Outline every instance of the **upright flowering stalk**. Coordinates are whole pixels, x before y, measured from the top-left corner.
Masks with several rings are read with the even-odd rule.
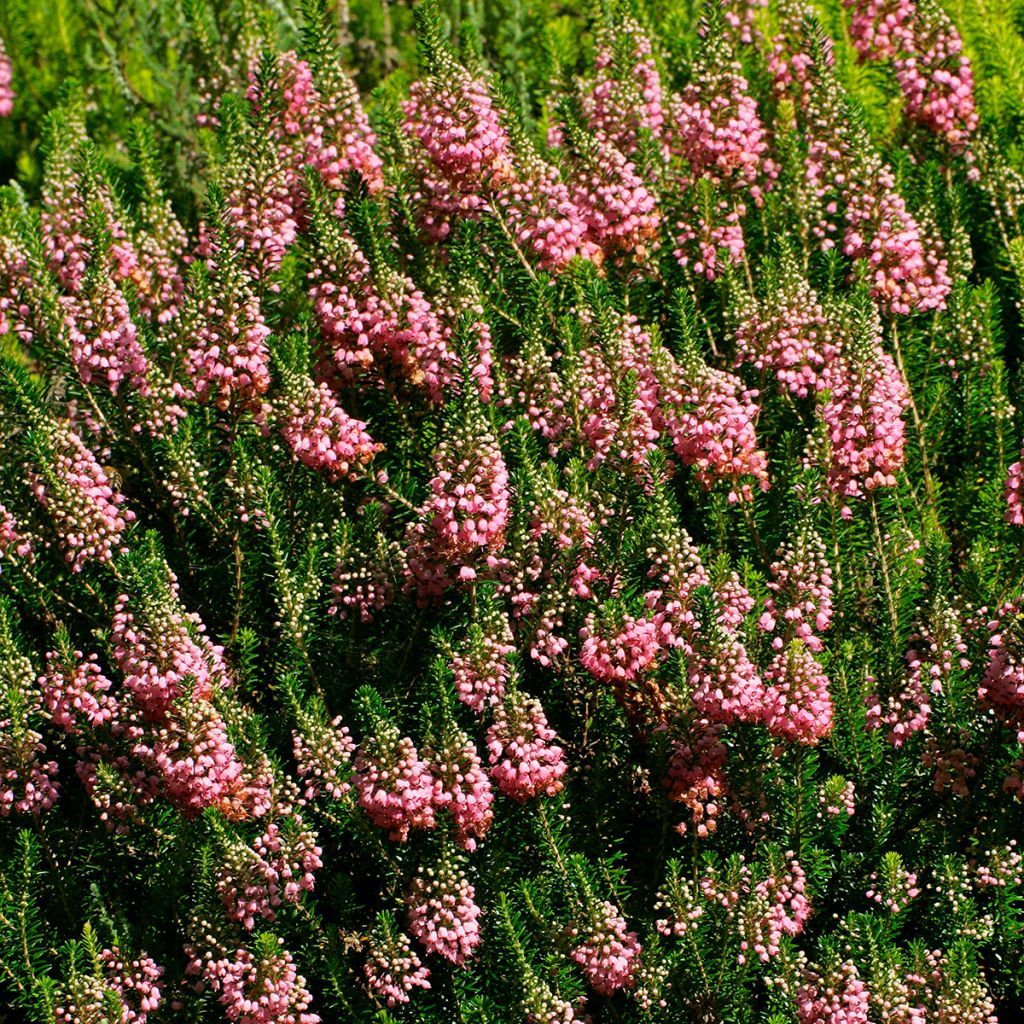
[[[383,447],[373,441],[368,432],[366,423],[347,415],[327,383],[316,384],[306,376],[288,373],[280,402],[279,417],[282,435],[298,461],[322,473],[332,481],[343,479],[354,480]]]
[[[632,256],[641,262],[657,247],[660,228],[660,215],[655,194],[642,179],[635,165],[610,144],[599,139],[588,139],[580,133],[575,133],[574,146],[578,155],[578,164],[570,182],[571,199],[586,226],[588,240],[610,258]]]
[[[514,691],[494,711],[494,720],[487,733],[487,743],[492,767],[491,773],[501,792],[520,803],[543,793],[548,796],[555,796],[563,787],[562,779],[567,769],[563,756],[563,749],[554,742],[557,734],[549,727],[540,702],[521,691]]]
[[[75,105],[60,110],[50,125],[51,150],[48,156],[43,184],[41,222],[44,245],[51,268],[65,288],[74,293],[81,286],[87,267],[99,254],[94,252],[97,230],[109,235],[109,245],[103,255],[116,281],[123,281],[137,270],[138,258],[112,197],[110,189],[94,165],[84,123],[84,111]]]
[[[695,466],[697,480],[708,490],[719,478],[729,482],[729,503],[752,500],[751,477],[763,491],[769,487],[766,452],[757,448],[755,425],[759,409],[755,401],[759,392],[746,389],[735,375],[706,366],[694,347],[678,364],[664,353],[656,370],[662,386],[662,413],[673,448],[685,464]]]
[[[130,509],[123,508],[126,498],[114,489],[104,469],[70,424],[53,422],[38,437],[37,469],[32,476],[32,489],[36,498],[52,518],[65,558],[74,573],[80,572],[87,562],[94,559],[106,563],[123,550],[122,535],[136,516]]]
[[[376,997],[384,1000],[389,1007],[409,1002],[412,989],[417,987],[430,989],[429,969],[423,965],[412,947],[411,941],[407,935],[397,930],[393,917],[383,911],[378,917],[369,939],[369,946],[364,972],[370,992]]]
[[[31,662],[15,646],[9,609],[5,603],[0,603],[0,819],[13,813],[38,815],[52,808],[59,794],[58,767],[56,761],[46,760],[47,750],[40,732],[42,704],[39,691],[34,684],[34,674]]]
[[[866,261],[872,295],[895,315],[935,309],[944,309],[951,286],[946,260],[937,255],[935,241],[927,239],[902,198],[895,190],[895,178],[890,168],[869,150],[856,174],[855,184],[846,191],[846,227],[843,238],[843,251],[851,258]],[[855,140],[854,144],[859,150],[864,140]]]
[[[185,612],[178,598],[178,584],[175,575],[164,566],[163,576],[155,587],[141,582],[134,596],[123,594],[117,599],[112,627],[113,658],[124,677],[124,685],[144,712],[156,721],[167,715],[175,701],[186,695],[195,701],[209,702],[215,691],[229,686],[229,679],[222,648],[207,639],[205,627],[197,614]]]
[[[527,262],[534,261],[540,268],[555,273],[562,271],[576,257],[600,263],[601,250],[588,236],[588,226],[583,214],[573,201],[571,192],[554,167],[540,159],[524,142],[521,148],[519,178],[500,187],[494,204],[498,216],[506,222],[520,253]]]
[[[860,979],[857,969],[851,960],[820,972],[808,969],[804,973],[803,983],[795,993],[795,1007],[799,1024],[869,1024],[869,993],[867,985]]]
[[[916,122],[934,133],[946,143],[954,154],[965,153],[980,123],[975,103],[973,74],[970,59],[964,54],[962,39],[948,16],[939,5],[931,0],[918,0],[912,26],[913,34],[904,53],[898,54],[894,61],[897,79],[904,98],[904,111],[909,120]]]
[[[825,376],[827,389],[819,406],[819,415],[825,426],[830,444],[830,462],[827,475],[828,485],[842,498],[862,498],[878,487],[893,486],[904,461],[905,425],[902,417],[910,402],[904,382],[891,356],[882,349],[879,326],[875,321],[859,331],[859,336],[844,343],[841,357],[834,362]]]
[[[61,650],[48,652],[46,658],[46,671],[37,681],[53,724],[72,735],[90,729],[112,724],[120,712],[119,702],[110,692],[113,685],[103,672],[94,653],[87,658],[81,652],[70,648],[70,640],[64,635]]]
[[[283,941],[264,934],[256,944],[255,953],[240,948],[232,955],[206,962],[203,969],[204,979],[216,994],[228,1019],[239,1024],[319,1024],[320,1018],[317,1014],[308,1012],[312,999],[306,988],[305,978],[298,974],[292,956],[283,946]]]
[[[759,628],[768,632],[782,628],[782,635],[773,639],[773,647],[779,651],[791,637],[799,638],[809,650],[819,654],[823,649],[823,643],[817,634],[826,631],[831,624],[833,611],[833,577],[822,538],[807,524],[798,529],[795,540],[780,547],[777,560],[771,567],[772,580],[767,583],[769,594],[764,603],[764,611],[759,621]]]
[[[594,80],[580,97],[582,111],[588,127],[627,158],[633,157],[645,136],[657,143],[661,141],[665,122],[665,103],[660,75],[654,57],[651,42],[640,25],[633,17],[626,16],[615,24],[602,29],[597,40]]]
[[[252,406],[270,387],[269,354],[266,341],[271,332],[265,321],[260,301],[233,256],[222,248],[231,244],[219,231],[208,238],[209,252],[206,259],[206,273],[195,273],[187,297],[184,321],[191,329],[191,343],[185,353],[186,387],[200,399],[210,401],[222,410]]]
[[[953,153],[964,153],[978,125],[971,62],[963,52],[962,40],[949,18],[938,5],[927,0],[843,0],[851,10],[851,38],[862,59],[892,61],[904,101],[904,111],[909,120],[919,123],[943,139]]]
[[[838,354],[825,313],[815,293],[790,256],[783,260],[780,270],[780,280],[765,299],[747,310],[736,331],[738,359],[751,362],[757,369],[774,371],[780,387],[803,399],[825,387],[823,371]]]
[[[766,690],[764,697],[763,719],[771,733],[789,741],[814,745],[832,731],[834,709],[829,690],[829,679],[803,640],[795,639],[777,653],[765,674]]]
[[[510,504],[507,469],[498,440],[494,435],[476,398],[469,395],[464,401],[457,421],[450,425],[434,458],[435,474],[430,483],[431,494],[420,510],[420,521],[411,525],[408,535],[409,572],[422,598],[438,596],[451,581],[453,572],[462,580],[472,580],[476,574],[475,568],[480,560],[503,549]]]
[[[507,619],[496,612],[486,616],[481,623],[474,623],[469,626],[458,649],[452,654],[451,665],[458,699],[480,715],[487,706],[499,704],[503,700],[512,672],[508,656],[515,650]]]
[[[699,719],[680,737],[673,742],[667,775],[663,781],[669,800],[681,803],[690,811],[693,825],[699,838],[706,838],[717,830],[717,820],[723,809],[723,800],[727,787],[724,771],[728,752],[722,740],[723,725]],[[685,821],[676,827],[680,833],[687,833],[689,826]]]
[[[315,871],[322,867],[321,850],[316,844],[317,834],[303,826],[303,818],[286,805],[275,809],[277,814],[290,815],[283,823],[273,821],[249,846],[236,839],[228,844],[223,862],[217,876],[217,889],[229,920],[239,921],[250,932],[255,926],[257,916],[272,922],[276,919],[276,909],[286,902],[296,903],[303,892],[312,891],[315,884]]]
[[[1024,637],[1020,624],[1020,609],[1023,603],[1019,600],[1004,603],[989,624],[988,661],[983,678],[978,689],[978,696],[983,705],[992,709],[1003,722],[1017,733],[1018,741],[1024,742]]]
[[[325,713],[321,714],[316,710],[299,709],[296,714],[298,728],[293,730],[293,751],[299,776],[305,783],[304,798],[309,801],[322,793],[336,800],[340,799],[352,788],[349,779],[351,771],[349,766],[357,747],[339,715],[328,722]]]
[[[763,193],[777,174],[777,167],[768,157],[767,134],[760,120],[757,102],[748,92],[748,84],[719,20],[703,25],[703,37],[689,84],[671,101],[669,138],[673,151],[688,164],[690,182],[705,176],[713,183],[744,192],[759,206]]]
[[[441,241],[449,235],[454,218],[470,216],[477,219],[487,208],[495,190],[516,180],[511,142],[485,80],[457,64],[430,25],[422,18],[420,39],[429,73],[426,78],[411,84],[410,98],[403,103],[404,130],[421,145],[412,160],[422,186],[414,199],[424,206],[423,223],[428,235]]]
[[[360,175],[371,193],[378,193],[384,188],[383,163],[376,151],[377,138],[362,107],[356,86],[339,61],[336,48],[325,39],[314,60],[314,89],[309,89],[309,99],[303,108],[312,115],[303,127],[306,162],[318,170],[325,185],[331,190],[340,191],[345,187],[347,176],[354,171]]]
[[[358,805],[366,812],[373,824],[388,831],[389,838],[401,842],[406,842],[411,828],[431,828],[435,825],[434,782],[427,762],[420,759],[412,740],[401,735],[396,725],[378,718],[374,723],[373,731],[366,736],[360,746],[354,762],[355,772],[353,783]]]
[[[70,980],[57,993],[53,1012],[56,1024],[77,1024],[82,1021],[100,1021],[115,1020],[120,1024],[146,1024],[149,1013],[158,1010],[162,1002],[162,994],[158,982],[164,970],[144,953],[129,962],[116,945],[96,953],[95,973],[89,974],[75,972]],[[117,1017],[110,1016],[111,1005],[116,1007]]]
[[[594,326],[594,340],[583,343],[574,367],[567,371],[574,391],[583,438],[593,454],[587,466],[592,470],[606,461],[625,464],[629,471],[644,477],[648,475],[650,456],[656,448],[663,421],[659,407],[659,382],[652,367],[654,343],[650,333],[642,329],[634,317],[602,314]],[[592,316],[589,311],[580,313],[581,322],[588,323]]]
[[[94,378],[102,380],[114,395],[124,382],[141,395],[149,394],[148,372],[149,363],[138,339],[138,331],[132,320],[128,304],[120,289],[109,274],[101,270],[95,274],[87,274],[81,293],[61,297],[72,360],[83,382],[88,385]]]
[[[429,952],[437,954],[462,967],[474,954],[481,940],[478,919],[481,912],[474,900],[476,890],[468,881],[460,860],[446,854],[435,868],[421,867],[412,885],[408,899],[409,907],[409,931]]]
[[[569,955],[583,970],[594,989],[601,994],[610,995],[621,989],[636,986],[635,974],[641,949],[636,933],[627,930],[627,924],[617,907],[609,901],[598,902],[594,900],[587,908],[584,920],[570,928],[570,938],[578,942]]]
[[[466,734],[451,723],[443,728],[441,742],[425,749],[424,754],[435,780],[434,806],[440,810],[446,808],[450,813],[460,843],[467,851],[476,849],[476,840],[483,837],[493,821],[493,795],[489,777],[483,767],[475,745]]]

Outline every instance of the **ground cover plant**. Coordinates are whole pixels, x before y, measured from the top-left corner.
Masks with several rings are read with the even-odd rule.
[[[754,1022],[813,1024],[1007,1024],[1024,1006],[1024,494],[1021,341],[1024,276],[1024,6],[904,0],[593,4],[547,0],[309,3],[6,0],[0,11],[0,747],[0,1021],[75,1022]]]

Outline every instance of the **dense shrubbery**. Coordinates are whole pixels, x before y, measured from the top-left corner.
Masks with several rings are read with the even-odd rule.
[[[1024,483],[1017,418],[1024,249],[1022,9],[960,5],[960,29],[934,0],[708,5],[646,0],[602,13],[540,0],[410,7],[362,0],[341,18],[319,5],[11,1],[0,9],[0,156],[10,185],[0,192],[0,984],[0,1021],[460,1022],[769,1021],[773,1024],[1006,1024],[1024,1002],[1024,813]]]

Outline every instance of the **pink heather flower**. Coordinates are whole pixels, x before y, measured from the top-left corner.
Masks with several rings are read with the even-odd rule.
[[[15,557],[31,561],[33,556],[33,541],[19,532],[17,522],[14,515],[0,502],[0,557],[10,558]]]
[[[750,361],[757,369],[774,371],[780,386],[801,399],[813,395],[825,386],[823,370],[838,354],[822,307],[806,280],[790,262],[783,263],[782,281],[759,307],[751,310],[736,330],[738,361]]]
[[[826,372],[827,396],[819,406],[819,414],[825,425],[831,448],[830,463],[827,474],[828,485],[841,497],[862,498],[877,487],[895,486],[896,475],[904,464],[904,413],[909,406],[909,398],[905,384],[891,356],[882,349],[880,339],[876,338],[868,344],[867,351],[845,353]]]
[[[494,720],[486,734],[491,766],[491,773],[501,792],[520,803],[543,793],[548,796],[555,796],[563,787],[562,779],[567,769],[563,756],[563,748],[552,742],[557,738],[555,732],[549,727],[540,702],[521,691],[514,691],[494,712]]]
[[[348,175],[353,171],[358,172],[372,194],[384,189],[383,164],[375,149],[377,140],[353,82],[332,53],[319,69],[318,94],[311,94],[311,105],[317,110],[319,123],[314,122],[306,131],[306,161],[316,168],[327,186],[338,191],[344,189]]]
[[[228,736],[226,725],[218,711],[208,701],[191,699],[182,707],[179,701],[179,715],[170,718],[133,744],[132,753],[154,774],[160,778],[163,795],[187,818],[195,817],[208,807],[216,807],[230,818],[244,817],[247,811],[243,805],[245,770]]]
[[[500,111],[495,107],[485,82],[449,60],[427,80],[414,82],[409,89],[410,98],[401,104],[405,115],[404,132],[419,139],[436,171],[461,190],[469,192],[485,187],[494,187],[512,179],[510,139],[501,123]]]
[[[989,624],[989,661],[978,689],[979,700],[984,707],[992,708],[1000,719],[1010,728],[1016,730],[1019,743],[1024,741],[1024,640],[1019,623],[1019,612],[1023,602],[1008,602],[1000,607],[995,618]]]
[[[820,653],[824,646],[817,634],[828,630],[833,616],[832,589],[833,579],[823,540],[812,528],[804,527],[798,531],[794,543],[780,546],[778,560],[771,565],[772,580],[767,583],[769,594],[764,603],[764,612],[759,621],[759,627],[766,632],[781,629],[782,633],[774,638],[773,647],[778,651],[796,636],[811,652]]]
[[[166,574],[167,589],[161,598],[154,598],[141,589],[134,599],[122,594],[117,598],[112,628],[113,658],[124,677],[124,685],[148,717],[158,721],[169,712],[174,701],[187,694],[196,701],[209,701],[215,690],[226,687],[229,679],[221,647],[210,642],[205,633],[205,627],[196,613],[186,613],[180,604],[176,577],[168,570]]]
[[[145,1024],[149,1013],[158,1009],[162,1001],[161,991],[157,983],[165,970],[143,952],[133,960],[127,961],[116,944],[113,948],[101,950],[100,961],[106,975],[106,985],[119,994],[122,1004],[119,1024]]]
[[[605,901],[590,908],[585,924],[573,926],[569,933],[572,940],[583,940],[570,951],[570,958],[582,968],[593,988],[602,995],[610,995],[622,988],[633,988],[637,982],[634,977],[641,948],[635,932],[627,931],[627,924],[615,904]]]
[[[960,729],[953,739],[942,744],[933,736],[926,737],[924,751],[921,756],[921,763],[925,767],[933,770],[933,788],[935,793],[943,793],[948,787],[955,796],[966,797],[970,795],[969,781],[977,776],[977,768],[980,763],[979,756],[964,749],[963,745],[969,743],[970,735],[965,729]],[[1007,779],[1004,783],[1004,790],[1014,791]]]
[[[960,617],[954,608],[938,604],[933,608],[931,620],[922,625],[918,634],[912,637],[906,655],[907,673],[901,690],[885,702],[877,695],[868,696],[867,729],[887,727],[886,740],[895,747],[901,747],[913,734],[924,730],[929,722],[933,697],[943,692],[944,682],[953,670],[954,658],[963,670],[971,666],[966,657],[967,645],[960,631]]]
[[[259,300],[254,294],[246,294],[244,286],[239,283],[240,293],[226,298],[212,296],[200,304],[196,314],[197,326],[185,358],[190,385],[201,400],[211,400],[219,409],[227,409],[236,403],[252,404],[270,388],[269,356],[266,341],[271,332],[264,320]]]
[[[580,661],[595,679],[606,682],[619,683],[636,680],[661,654],[655,623],[644,618],[637,620],[628,615],[615,624],[617,628],[609,630],[603,625],[598,629],[594,614],[589,614],[580,633],[583,643],[580,654]]]
[[[726,791],[726,782],[723,769],[727,759],[727,749],[722,741],[722,725],[702,721],[695,723],[689,734],[674,743],[664,783],[669,800],[679,802],[689,809],[698,837],[705,838],[716,830],[718,817],[722,809],[722,799]],[[684,822],[677,827],[684,834],[689,826]]]
[[[850,35],[854,46],[861,58],[874,60],[895,58],[913,40],[909,25],[917,14],[915,0],[844,0],[846,6],[851,9]]]
[[[791,644],[778,652],[765,674],[766,690],[764,697],[763,720],[772,734],[792,742],[813,745],[831,733],[833,722],[833,706],[829,691],[829,680],[808,647],[799,640],[794,640]]]
[[[917,874],[906,870],[898,854],[890,852],[883,857],[881,873],[875,871],[870,877],[871,887],[865,894],[868,899],[896,914],[905,909],[916,896],[920,895],[920,890],[917,886]]]
[[[869,1024],[869,990],[859,977],[855,965],[848,960],[835,970],[827,971],[824,976],[810,970],[804,971],[804,981],[795,994],[797,1016],[800,1024]]]
[[[379,722],[374,732],[363,740],[354,762],[355,774],[353,781],[358,803],[376,826],[388,830],[389,839],[406,842],[411,828],[431,828],[435,825],[434,784],[427,762],[420,758],[410,737],[402,738],[397,727],[389,723]]]
[[[811,907],[806,895],[806,875],[790,850],[781,862],[775,855],[769,859],[769,874],[754,886],[740,913],[742,938],[738,963],[745,964],[748,953],[753,952],[763,964],[779,954],[783,935],[795,936],[801,933],[811,914]]]
[[[935,133],[957,154],[965,151],[978,127],[979,119],[975,104],[973,75],[970,60],[963,52],[962,40],[952,22],[937,3],[918,4],[909,52],[899,54],[894,61],[897,79],[904,97],[904,109],[907,117]]]
[[[634,165],[610,144],[595,141],[584,149],[584,156],[570,182],[570,196],[586,226],[587,238],[609,257],[632,255],[641,261],[657,247],[660,229],[660,217],[655,193],[647,187]]]
[[[51,462],[40,467],[32,482],[33,494],[52,517],[66,560],[76,574],[93,558],[105,563],[126,549],[121,545],[122,535],[136,515],[130,510],[122,508],[126,498],[111,487],[110,481],[96,458],[68,423],[52,426],[47,455]]]
[[[405,553],[398,541],[388,541],[380,532],[373,537],[345,547],[335,567],[330,612],[346,619],[350,610],[357,610],[362,623],[372,623],[376,614],[389,605],[396,591],[396,584],[405,567]]]
[[[444,860],[435,868],[420,868],[409,895],[409,931],[428,951],[444,957],[456,965],[461,966],[474,955],[481,939],[478,921],[481,911],[474,901],[475,889],[467,880],[463,868],[456,862]]]
[[[1005,489],[1007,507],[1005,517],[1008,522],[1016,526],[1024,526],[1024,461],[1018,460],[1009,466]],[[1024,449],[1020,456],[1024,460]]]
[[[944,308],[951,287],[946,260],[939,257],[936,245],[925,237],[901,196],[895,192],[895,178],[890,168],[871,153],[865,160],[863,171],[846,190],[846,226],[843,238],[843,251],[849,258],[867,260],[871,293],[894,314],[909,314],[913,312]]]
[[[41,196],[41,222],[44,244],[50,267],[67,290],[77,292],[83,283],[87,268],[96,257],[87,224],[89,217],[87,204],[91,201],[104,213],[106,230],[111,240],[109,251],[103,255],[115,280],[122,281],[132,276],[138,268],[138,257],[115,208],[109,187],[96,177],[84,181],[80,168],[80,156],[88,144],[82,108],[66,110],[54,140],[56,144],[47,161]]]
[[[119,702],[109,692],[113,684],[104,674],[94,653],[85,659],[81,651],[47,652],[46,672],[37,680],[47,710],[54,724],[72,736],[79,733],[85,728],[91,729],[111,724],[119,714]]]
[[[546,983],[537,977],[531,970],[527,969],[524,985],[525,990],[521,1008],[525,1014],[526,1024],[588,1024],[590,1017],[579,1017],[572,1004],[555,994]]]
[[[600,262],[601,251],[588,237],[587,223],[574,202],[566,184],[560,180],[554,168],[535,159],[529,165],[523,177],[500,187],[495,201],[499,216],[504,217],[524,258],[535,261],[540,268],[556,273],[564,269],[571,260],[577,257]]]
[[[8,55],[2,38],[0,38],[0,117],[6,117],[12,114],[14,105],[15,93],[12,87],[13,75],[12,63]]]
[[[440,595],[461,566],[469,568],[489,553],[500,551],[504,545],[510,505],[507,470],[498,441],[492,432],[476,399],[469,398],[464,407],[464,414],[442,440],[434,458],[436,472],[430,483],[431,495],[420,509],[420,521],[411,524],[407,535],[409,576],[416,586],[422,600]]]
[[[904,101],[904,110],[907,117],[939,135],[954,153],[963,153],[978,125],[970,60],[963,53],[963,42],[951,21],[937,4],[907,0],[845,0],[847,6],[852,8],[851,37],[862,59],[892,60]]]
[[[374,442],[368,433],[366,423],[350,416],[341,408],[327,383],[314,384],[309,380],[300,397],[287,400],[282,434],[298,460],[315,469],[323,471],[329,479],[355,478],[384,446]]]
[[[722,199],[710,206],[695,205],[684,212],[685,219],[677,223],[676,248],[672,253],[682,268],[692,268],[695,274],[713,282],[719,275],[722,262],[739,266],[746,250],[741,221],[746,212],[745,204]]]
[[[581,97],[581,108],[588,127],[601,139],[608,142],[627,158],[634,156],[645,133],[655,142],[661,139],[665,122],[664,100],[660,76],[653,56],[651,43],[636,19],[627,16],[610,28],[605,29],[598,35],[594,80]],[[626,64],[620,67],[617,58],[621,55]]]
[[[370,935],[368,957],[363,968],[371,994],[386,1001],[387,1006],[393,1007],[398,1003],[409,1003],[409,992],[415,987],[429,989],[429,969],[422,965],[411,945],[409,937],[396,929],[389,914],[379,916],[377,925]]]
[[[277,919],[275,910],[285,902],[297,903],[303,891],[312,891],[315,884],[314,872],[322,867],[321,850],[316,844],[317,834],[304,828],[301,816],[295,813],[283,825],[273,821],[249,847],[236,840],[225,850],[225,858],[217,876],[217,888],[228,919],[240,922],[250,932],[255,926],[257,916],[272,922]]]
[[[755,722],[761,720],[764,714],[766,695],[765,685],[756,666],[751,660],[743,644],[735,637],[712,623],[696,634],[687,668],[692,701],[699,715],[710,721],[726,723],[737,721]]]
[[[746,478],[753,478],[763,491],[769,487],[766,453],[757,448],[755,425],[759,409],[756,400],[758,392],[744,389],[740,380],[731,374],[704,365],[696,354],[690,361],[692,366],[678,366],[666,359],[658,370],[663,389],[662,412],[673,448],[685,464],[695,467],[697,481],[707,490],[720,478],[730,483],[729,502],[752,500],[752,489]]]
[[[659,381],[652,368],[653,341],[650,334],[642,329],[632,316],[609,317],[594,329],[596,344],[585,346],[581,353],[577,378],[574,382],[582,430],[587,446],[594,453],[587,466],[592,469],[609,459],[625,463],[629,470],[643,478],[647,476],[650,456],[656,449],[663,421],[659,407]],[[622,383],[631,374],[635,383],[631,394],[623,401]],[[580,319],[587,323],[592,314],[580,311]]]
[[[844,812],[848,818],[855,813],[855,783],[851,780],[845,780],[839,776],[831,776],[820,789],[818,800],[824,811],[818,813],[818,818],[823,813],[830,818],[839,818]]]
[[[444,390],[458,378],[458,356],[449,343],[452,330],[410,278],[383,269],[377,282],[372,279],[367,261],[346,235],[335,239],[344,254],[323,257],[322,264],[312,272],[312,294],[320,323],[340,377],[345,383],[373,367],[379,374],[390,368],[418,388],[423,388],[434,403],[444,400]]]
[[[71,357],[84,384],[89,384],[95,377],[103,380],[113,394],[117,394],[122,382],[127,382],[134,390],[145,396],[149,393],[147,374],[149,365],[138,339],[136,326],[132,321],[128,304],[116,283],[109,276],[103,275],[92,288],[86,288],[80,293],[61,297],[71,350]]]
[[[482,838],[490,826],[493,819],[492,803],[493,795],[489,778],[481,763],[476,747],[466,734],[453,726],[446,733],[443,744],[437,749],[426,748],[424,752],[435,781],[434,804],[437,809],[447,808],[455,825],[459,841],[463,848],[471,851],[476,848],[476,839]]]
[[[777,166],[767,157],[767,134],[759,118],[757,102],[748,92],[748,84],[725,36],[712,38],[709,29],[693,67],[691,82],[671,101],[669,139],[672,149],[689,164],[691,182],[705,176],[713,183],[744,191],[760,206],[764,190],[778,174]]]
[[[319,1024],[320,1016],[307,1012],[311,1002],[305,979],[297,973],[291,954],[283,948],[283,940],[277,939],[280,949],[255,957],[248,950],[239,949],[230,957],[208,961],[203,968],[204,978],[217,994],[227,1019],[238,1024]]]
[[[78,1024],[83,1021],[109,1021],[114,1024],[145,1024],[149,1013],[158,1009],[162,999],[157,982],[164,970],[144,954],[127,964],[117,946],[99,952],[96,974],[75,974],[57,994],[53,1013],[56,1024]],[[116,1007],[116,1016],[109,1015],[112,1006]]]
[[[0,819],[13,813],[37,815],[50,809],[59,795],[58,767],[57,762],[44,760],[47,750],[41,733],[32,726],[39,724],[41,708],[40,694],[34,683],[34,676],[31,661],[14,648],[4,630],[0,635],[0,684],[0,734]]]
[[[506,618],[497,615],[485,620],[482,625],[475,623],[470,625],[463,643],[450,659],[458,699],[479,714],[486,706],[499,704],[503,700],[512,671],[508,656],[515,650]]]
[[[348,727],[343,725],[341,717],[336,717],[328,723],[302,711],[299,716],[300,729],[293,730],[293,749],[299,778],[305,781],[304,797],[311,800],[322,792],[336,800],[341,798],[351,789],[349,765],[357,748],[351,737]]]

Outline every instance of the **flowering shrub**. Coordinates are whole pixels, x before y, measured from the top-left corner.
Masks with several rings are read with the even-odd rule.
[[[1024,999],[1021,833],[1024,828],[1024,425],[1018,416],[1024,322],[1023,43],[1009,14],[923,0],[826,0],[814,13],[799,0],[611,5],[514,0],[486,3],[119,3],[11,0],[0,11],[0,542],[0,1019],[35,1022],[388,1022],[934,1024],[1011,1022]]]

